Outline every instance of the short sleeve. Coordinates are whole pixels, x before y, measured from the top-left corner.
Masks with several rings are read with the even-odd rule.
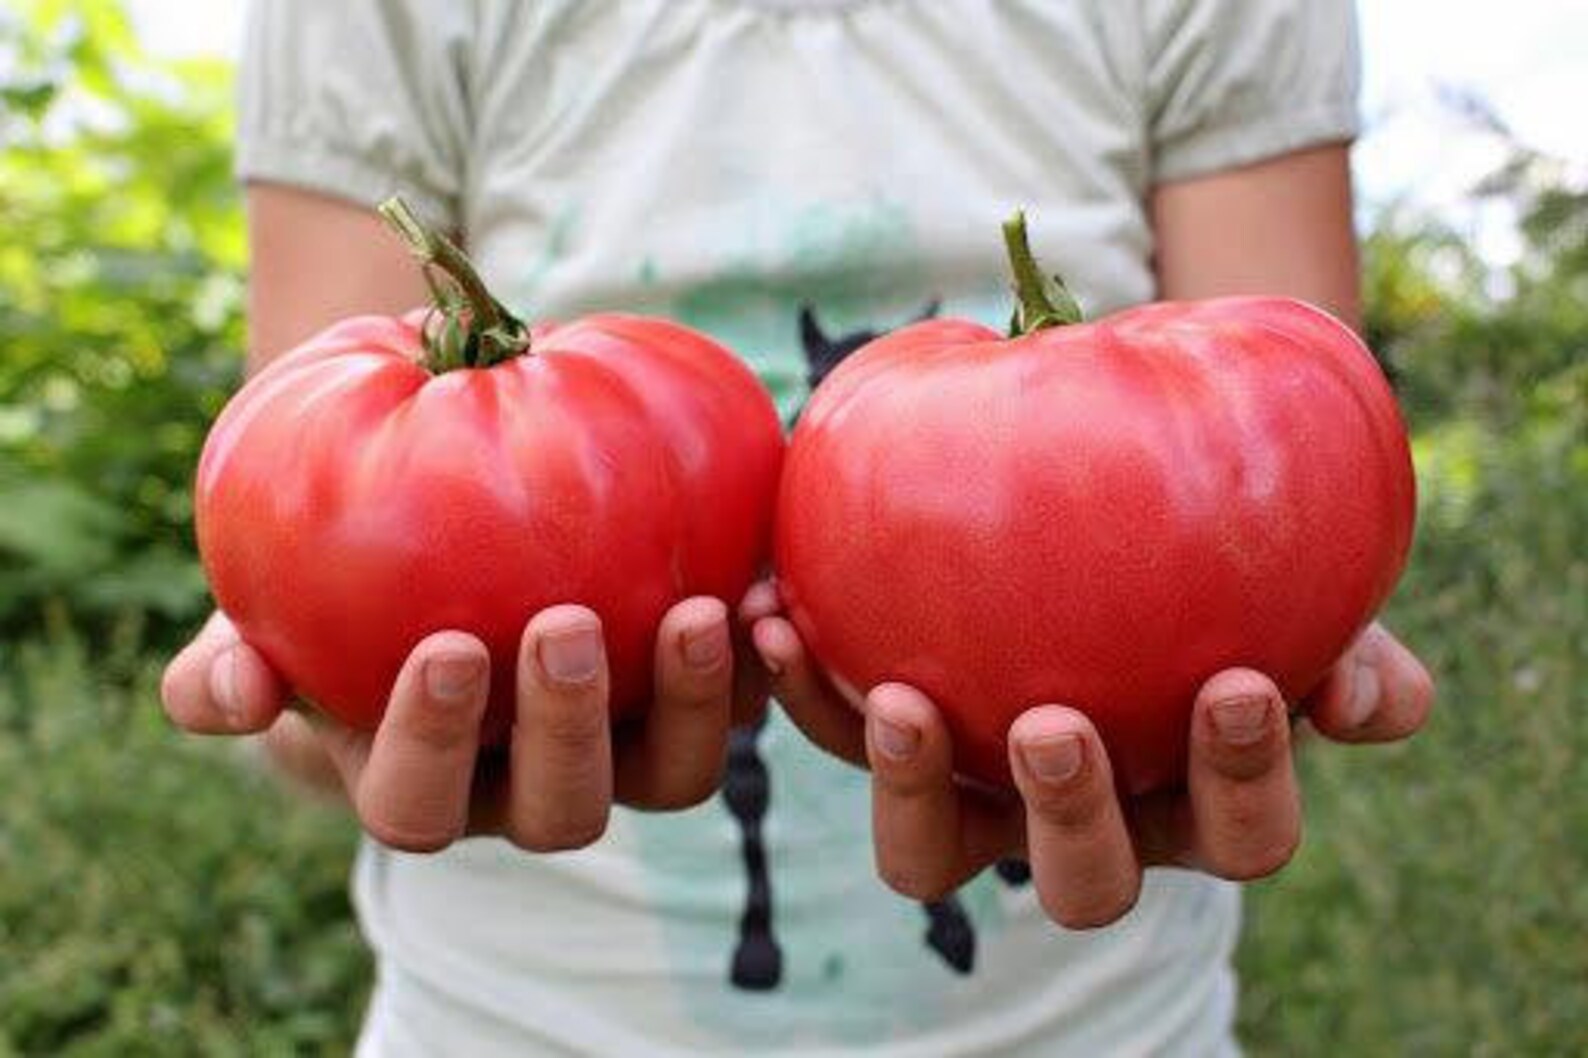
[[[1359,50],[1353,0],[1145,0],[1149,129],[1155,183],[1199,176],[1319,144],[1352,140],[1358,132]]]
[[[398,191],[431,220],[454,227],[459,220],[470,131],[468,84],[472,5],[445,0],[251,0],[239,72],[237,174],[241,180],[279,182],[369,205]]]

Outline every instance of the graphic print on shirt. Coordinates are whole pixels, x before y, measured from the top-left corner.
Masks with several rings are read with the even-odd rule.
[[[794,207],[762,201],[742,207],[721,221],[727,231],[715,233],[729,248],[710,274],[693,279],[674,293],[667,314],[725,342],[746,359],[769,388],[786,423],[806,396],[806,368],[796,324],[799,305],[819,305],[824,325],[847,332],[868,329],[883,321],[907,319],[919,309],[932,282],[908,216],[900,206],[878,198],[844,202],[816,202]],[[658,253],[649,258],[653,284],[680,280],[669,273],[666,255]]]
[[[958,989],[975,961],[976,933],[997,934],[1014,910],[1013,895],[989,871],[950,900],[924,906],[894,894],[877,876],[872,853],[869,776],[814,746],[774,707],[756,740],[736,734],[731,755],[741,763],[725,779],[723,795],[687,813],[664,816],[625,812],[622,828],[641,882],[658,908],[658,936],[671,963],[696,982],[715,979],[717,991],[681,987],[672,997],[682,1016],[702,1030],[788,1046],[809,1031],[808,1010],[828,1010],[823,1038],[872,1041],[909,1028],[902,1020],[921,998]],[[632,309],[666,315],[701,330],[744,356],[773,392],[785,422],[790,422],[809,391],[808,338],[828,361],[937,307],[938,284],[920,254],[909,217],[894,204],[868,197],[790,206],[767,203],[736,210],[699,234],[717,264],[707,268],[638,237],[629,248]],[[963,275],[947,286],[943,302],[954,314],[995,322],[1007,307],[1001,277],[991,272],[971,286]]]
[[[818,318],[815,305],[807,302],[800,307],[799,318],[800,338],[807,366],[806,379],[808,388],[813,391],[843,360],[863,346],[889,332],[882,330],[863,329],[831,338],[825,332]],[[920,322],[937,315],[941,305],[941,298],[933,298],[911,322]]]

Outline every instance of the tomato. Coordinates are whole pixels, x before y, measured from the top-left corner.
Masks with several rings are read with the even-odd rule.
[[[841,688],[902,680],[933,698],[946,715],[962,775],[1007,786],[1006,731],[1022,710],[1056,702],[1082,709],[1100,729],[1122,790],[1138,793],[1183,782],[1192,701],[1201,683],[1223,668],[1246,665],[1271,675],[1292,702],[1314,687],[1388,596],[1405,564],[1415,519],[1414,478],[1404,426],[1387,380],[1350,329],[1322,311],[1294,300],[1254,296],[1146,305],[1092,323],[1054,326],[1070,318],[1057,288],[1037,275],[1018,220],[1007,230],[1021,295],[1015,338],[960,320],[923,321],[871,343],[838,367],[814,393],[789,443],[775,529],[776,574],[792,619],[811,651]]]
[[[585,603],[601,616],[608,648],[614,715],[628,715],[649,700],[655,630],[666,608],[685,597],[704,593],[736,603],[766,559],[783,439],[771,397],[736,357],[695,331],[657,319],[604,314],[528,332],[485,293],[470,270],[461,284],[472,293],[404,318],[361,317],[338,323],[264,369],[230,400],[207,439],[196,476],[196,523],[201,556],[219,606],[292,686],[349,726],[375,727],[404,657],[423,636],[441,629],[460,629],[478,635],[491,650],[493,681],[484,738],[498,741],[511,723],[517,643],[528,617],[553,603]],[[467,268],[451,246],[443,267]]]

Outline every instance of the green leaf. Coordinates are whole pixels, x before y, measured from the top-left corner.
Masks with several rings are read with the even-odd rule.
[[[9,552],[13,558],[55,574],[83,573],[104,564],[115,551],[116,536],[124,525],[123,515],[114,507],[69,480],[35,480],[4,485],[5,502],[0,503],[0,552]]]

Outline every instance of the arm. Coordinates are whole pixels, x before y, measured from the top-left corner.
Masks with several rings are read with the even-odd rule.
[[[1351,184],[1347,146],[1338,144],[1297,152],[1253,165],[1156,187],[1149,205],[1156,242],[1155,266],[1161,299],[1195,299],[1235,293],[1289,295],[1321,305],[1355,328],[1361,317],[1359,253],[1353,229]]]
[[[428,294],[420,274],[401,243],[387,230],[378,215],[349,202],[282,185],[251,184],[245,197],[250,254],[248,289],[248,363],[250,375],[288,349],[339,319],[361,313],[398,314],[424,302]]]

